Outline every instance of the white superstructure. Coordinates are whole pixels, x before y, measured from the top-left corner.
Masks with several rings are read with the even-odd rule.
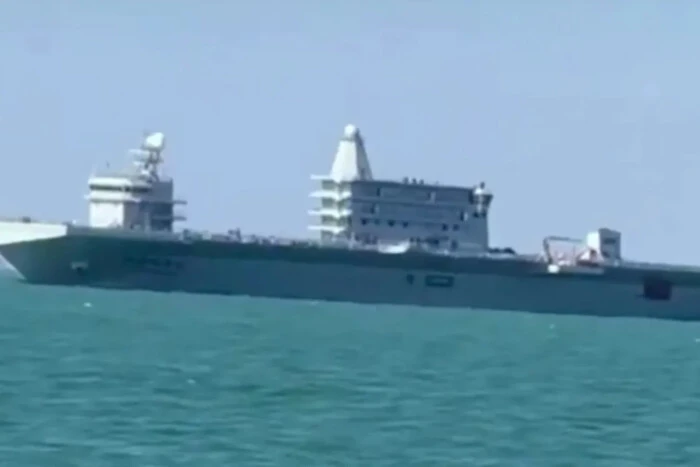
[[[99,228],[121,228],[152,231],[172,231],[174,222],[185,219],[183,215],[175,213],[174,206],[185,202],[174,199],[173,180],[161,174],[160,167],[163,161],[162,154],[165,147],[165,138],[163,133],[154,133],[146,136],[140,148],[129,151],[135,165],[130,171],[114,173],[96,173],[89,178],[89,192],[86,198],[89,203],[89,226]]]
[[[402,181],[377,180],[373,178],[364,142],[360,132],[354,125],[348,125],[340,142],[330,173],[324,176],[312,176],[313,180],[320,182],[321,188],[310,195],[320,201],[320,206],[309,213],[318,219],[309,229],[319,232],[322,241],[353,241],[370,244],[400,242],[404,241],[453,250],[485,250],[489,247],[488,214],[493,195],[485,187],[483,183],[476,187],[445,186],[407,178]]]
[[[598,257],[602,260],[618,261],[622,259],[621,244],[621,233],[617,231],[607,228],[601,228],[589,233],[586,238],[586,244],[593,258]]]

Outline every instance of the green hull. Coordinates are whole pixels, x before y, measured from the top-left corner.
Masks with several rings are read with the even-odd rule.
[[[643,267],[636,265],[601,268],[595,271],[551,273],[544,262],[528,257],[459,257],[413,252],[395,254],[327,247],[236,242],[231,240],[185,240],[175,235],[157,235],[71,227],[45,235],[30,234],[25,241],[20,232],[0,243],[0,253],[25,280],[29,283],[239,295],[384,304],[414,305],[614,316],[645,316],[674,319],[700,319],[700,275],[695,269],[675,267]]]

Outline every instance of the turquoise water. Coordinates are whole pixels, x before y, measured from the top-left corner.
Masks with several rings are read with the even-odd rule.
[[[0,466],[463,466],[645,466],[700,465],[700,325],[646,320],[539,316],[527,314],[321,304],[252,299],[33,287],[1,280],[2,323],[0,329]]]

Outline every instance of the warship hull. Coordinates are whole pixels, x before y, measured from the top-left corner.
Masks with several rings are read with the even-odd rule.
[[[236,295],[307,300],[501,310],[605,316],[633,316],[683,320],[700,320],[700,274],[693,272],[615,268],[553,273],[544,262],[518,256],[499,258],[445,256],[411,252],[396,254],[302,245],[282,245],[201,239],[187,240],[172,234],[157,235],[54,224],[0,222],[0,253],[23,281],[36,284],[85,286],[89,287]],[[671,289],[649,294],[649,278],[671,284]]]

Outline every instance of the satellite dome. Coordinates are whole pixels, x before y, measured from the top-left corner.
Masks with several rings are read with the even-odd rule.
[[[148,150],[161,151],[165,148],[165,135],[161,132],[155,132],[157,133],[152,133],[147,136],[144,140],[143,144],[143,148]]]
[[[359,130],[356,126],[352,124],[349,124],[345,126],[344,131],[344,136],[349,139],[354,138],[358,135],[359,131]]]

